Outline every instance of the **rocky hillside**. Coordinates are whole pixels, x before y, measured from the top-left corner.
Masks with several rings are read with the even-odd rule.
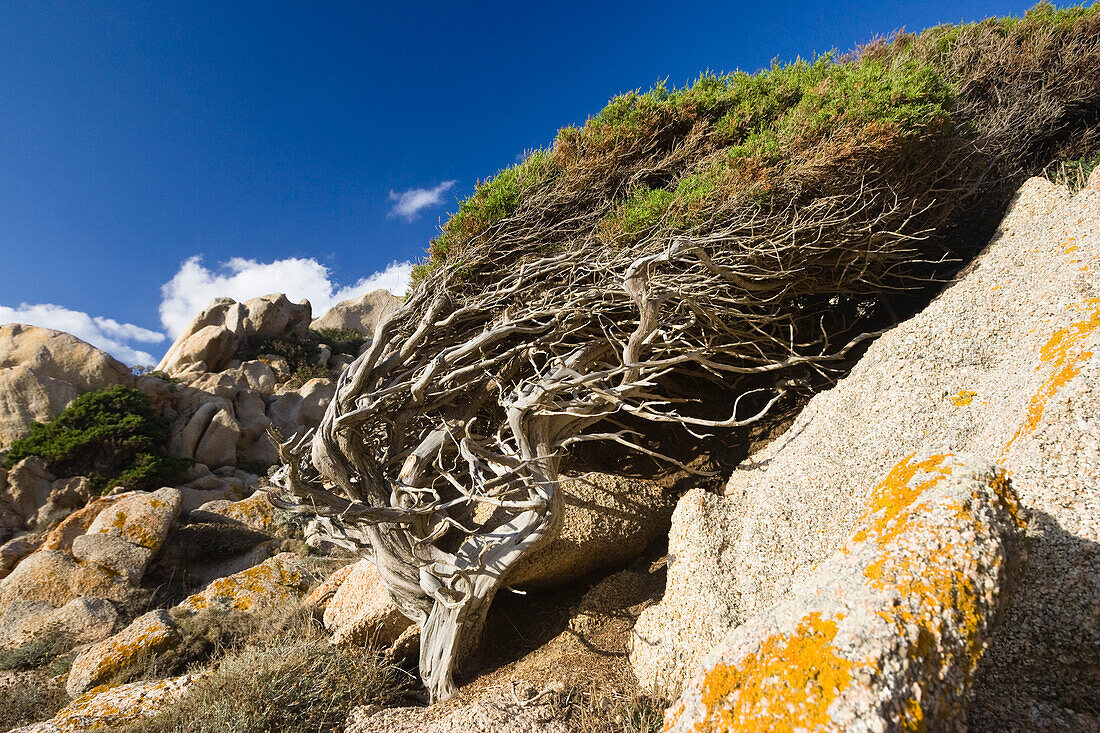
[[[155,369],[137,373],[71,335],[17,324],[0,325],[0,728],[14,733],[244,731],[652,733],[656,731],[1100,731],[1100,86],[1100,9],[1038,6],[1025,16],[898,35],[851,53],[620,96],[585,124],[478,187],[436,238],[407,299],[372,292],[320,315],[280,294],[213,302],[183,330]]]
[[[791,426],[738,467],[722,488],[682,472],[659,479],[590,475],[570,478],[562,536],[509,577],[510,586],[531,591],[490,614],[487,646],[468,660],[459,697],[431,708],[410,707],[395,679],[319,705],[334,728],[352,731],[475,730],[653,730],[662,715],[668,730],[859,729],[1091,730],[1100,725],[1096,672],[1100,667],[1095,609],[1100,605],[1100,447],[1099,405],[1100,171],[1078,194],[1045,179],[1031,179],[1019,192],[994,238],[974,263],[925,310],[879,338],[846,378],[811,400]],[[181,336],[162,364],[170,378],[105,371],[153,398],[170,420],[171,451],[196,460],[183,476],[187,481],[148,492],[117,489],[91,497],[87,477],[55,478],[42,458],[24,458],[6,474],[2,498],[9,518],[0,585],[0,661],[12,671],[0,680],[0,703],[23,721],[53,717],[19,731],[173,730],[200,705],[228,727],[237,713],[219,706],[233,670],[244,663],[250,676],[288,673],[267,659],[264,644],[302,645],[301,665],[334,653],[369,677],[415,654],[419,629],[394,606],[373,564],[319,541],[254,490],[262,479],[236,466],[259,455],[261,438],[242,427],[260,419],[296,430],[319,418],[329,380],[317,376],[293,390],[287,357],[251,353],[256,343],[300,340],[335,366],[348,358],[304,337],[310,309],[275,296],[242,303],[216,302]],[[9,325],[10,339],[43,341],[12,372],[41,375],[51,344],[64,343],[83,354],[89,347],[64,336]],[[72,383],[78,376],[54,365],[56,379]],[[381,668],[372,650],[389,649]]]

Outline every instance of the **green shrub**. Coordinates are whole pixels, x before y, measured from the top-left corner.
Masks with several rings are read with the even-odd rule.
[[[498,261],[518,261],[528,252],[561,251],[593,234],[620,247],[643,237],[659,241],[682,230],[717,231],[747,213],[741,203],[783,208],[805,195],[835,195],[847,181],[871,178],[905,180],[908,197],[945,185],[971,191],[972,210],[997,210],[1012,188],[1054,159],[1076,158],[1095,147],[1097,40],[1100,29],[1100,6],[1059,9],[1042,2],[1022,16],[940,27],[878,40],[844,56],[833,52],[813,59],[774,64],[758,73],[705,74],[681,89],[662,82],[647,90],[619,94],[582,126],[561,128],[550,151],[540,151],[482,183],[447,222],[414,273],[414,284],[444,272],[451,283],[471,283],[493,270],[486,254],[495,247]]]
[[[348,354],[353,356],[358,355],[359,350],[367,339],[360,333],[352,329],[338,328],[324,328],[310,331],[315,334],[320,341],[328,345],[334,353]]]
[[[603,226],[605,236],[617,236],[624,235],[634,238],[656,226],[661,221],[675,197],[675,192],[662,189],[652,189],[642,186],[635,189],[630,196],[606,217]]]
[[[75,644],[66,634],[54,631],[48,631],[34,640],[12,648],[0,650],[0,670],[17,670],[48,669],[54,674],[65,673],[73,658],[67,654]]]
[[[299,388],[312,378],[331,378],[333,374],[320,362],[321,354],[320,347],[322,343],[328,345],[334,354],[346,354],[355,357],[366,340],[363,335],[351,329],[329,328],[325,329],[307,331],[305,336],[263,340],[252,345],[245,351],[244,358],[253,358],[262,354],[272,354],[285,359],[293,376],[287,382],[292,389]]]
[[[1072,191],[1078,191],[1084,188],[1091,174],[1100,164],[1100,149],[1090,155],[1086,155],[1074,160],[1057,161],[1048,166],[1044,173],[1053,182],[1069,187]]]
[[[189,465],[189,461],[167,457],[165,450],[167,422],[156,414],[147,397],[135,390],[119,385],[80,395],[51,423],[34,425],[29,435],[13,443],[4,462],[6,468],[31,455],[43,458],[52,472],[58,477],[87,476],[95,488],[103,490],[119,485],[134,489],[149,489],[161,486]]]
[[[443,227],[439,236],[431,242],[430,255],[427,261],[414,267],[411,280],[414,285],[428,275],[438,263],[455,255],[462,243],[513,213],[524,195],[553,176],[555,168],[550,151],[540,149],[528,153],[522,162],[499,172],[491,178],[478,183],[473,194],[461,202],[458,210]]]

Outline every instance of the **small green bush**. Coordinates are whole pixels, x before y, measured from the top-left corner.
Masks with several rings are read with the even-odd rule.
[[[38,456],[44,459],[52,472],[58,477],[87,476],[95,488],[103,491],[119,484],[134,489],[155,488],[169,482],[178,473],[189,465],[189,461],[167,457],[165,450],[167,422],[156,414],[147,397],[135,390],[119,385],[80,395],[54,420],[46,424],[35,424],[29,435],[13,443],[3,464],[8,467],[29,456]]]
[[[316,335],[320,341],[328,345],[334,353],[348,354],[353,356],[358,355],[359,350],[366,341],[365,337],[356,330],[342,328],[323,328],[310,331]]]
[[[0,650],[0,670],[16,670],[47,669],[56,675],[66,671],[72,660],[68,653],[74,645],[72,640],[67,635],[54,631],[48,631],[34,640],[12,648]]]
[[[676,196],[674,192],[662,189],[653,189],[643,186],[634,189],[630,196],[611,212],[603,223],[604,234],[612,237],[624,235],[634,238],[656,226],[662,219]]]
[[[1090,176],[1095,169],[1100,166],[1100,149],[1090,155],[1086,155],[1078,159],[1053,162],[1045,171],[1046,177],[1058,184],[1067,186],[1074,191],[1078,191],[1084,188]]]
[[[428,275],[440,262],[453,257],[462,243],[513,213],[524,196],[537,186],[549,180],[556,171],[550,151],[540,149],[528,153],[519,164],[500,171],[497,175],[479,183],[470,197],[460,202],[459,208],[443,227],[440,235],[431,242],[429,259],[413,268],[412,279],[413,286]]]
[[[333,374],[320,362],[321,354],[320,347],[322,343],[328,345],[334,354],[358,355],[359,350],[366,341],[363,335],[351,329],[329,328],[315,331],[310,329],[305,336],[265,340],[255,343],[245,351],[245,358],[253,358],[262,354],[270,354],[278,356],[286,360],[293,377],[287,382],[292,389],[297,389],[311,379],[318,378],[331,378]]]

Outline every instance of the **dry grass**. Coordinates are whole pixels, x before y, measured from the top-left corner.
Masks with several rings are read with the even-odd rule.
[[[244,733],[300,733],[341,730],[349,709],[359,705],[388,702],[399,688],[394,667],[373,649],[334,648],[308,610],[287,607],[261,615],[240,614],[224,617],[202,614],[179,620],[186,640],[182,647],[161,658],[153,659],[141,672],[150,678],[183,670],[207,672],[184,696],[155,715],[118,729],[124,733],[211,733],[229,731]]]
[[[323,639],[297,639],[287,638],[263,645],[251,645],[219,659],[209,675],[196,682],[181,699],[153,716],[117,729],[121,733],[222,733],[227,730],[242,733],[310,733],[341,730],[349,710],[358,705],[383,702],[393,695],[395,684],[391,670],[374,651],[332,647]]]
[[[62,679],[52,675],[36,671],[0,673],[0,727],[7,729],[29,724],[51,717],[69,702]]]

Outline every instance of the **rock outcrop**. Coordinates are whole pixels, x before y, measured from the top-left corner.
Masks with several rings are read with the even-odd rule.
[[[664,482],[589,472],[585,477],[564,479],[560,485],[564,500],[563,526],[560,533],[511,569],[507,578],[508,584],[523,588],[543,588],[563,585],[595,570],[620,567],[637,557],[649,544],[667,531],[675,498]]]
[[[75,538],[72,543],[72,554],[79,560],[99,566],[124,576],[133,586],[139,583],[150,561],[163,545],[170,528],[180,514],[181,497],[177,488],[165,487],[149,494],[136,494],[113,504],[99,513],[84,534]]]
[[[10,733],[82,733],[86,731],[109,729],[113,726],[132,723],[154,715],[167,704],[180,698],[191,685],[201,678],[202,674],[189,674],[178,677],[161,680],[145,680],[121,685],[104,690],[94,690],[76,699],[50,720],[15,729]]]
[[[46,422],[56,416],[74,399],[81,394],[118,384],[132,387],[133,377],[128,367],[106,353],[69,334],[54,330],[19,324],[0,325],[0,448],[7,447],[14,440],[27,434],[34,422]]]
[[[311,328],[315,330],[330,329],[348,329],[356,331],[368,338],[372,337],[377,323],[387,314],[398,306],[403,301],[382,288],[336,304],[312,322]]]
[[[301,601],[308,589],[309,579],[300,566],[300,559],[296,554],[284,552],[242,572],[215,580],[204,589],[181,602],[177,608],[184,612],[195,613],[205,610],[234,611],[252,612],[295,601]]]
[[[95,517],[72,515],[67,534],[60,525],[46,539],[41,548],[24,557],[0,584],[0,648],[13,647],[53,635],[59,635],[73,643],[96,641],[112,634],[118,618],[116,604],[125,605],[137,597],[141,580],[150,562],[163,545],[169,529],[179,514],[180,498],[177,489],[166,487],[152,493],[134,492],[118,497],[112,497],[90,505],[96,512]],[[86,532],[75,533],[82,525],[87,520]]]
[[[373,644],[384,647],[396,641],[412,624],[397,608],[381,581],[377,569],[368,558],[355,564],[325,607],[323,618],[325,628],[330,632],[333,643],[342,644]]]
[[[218,372],[227,366],[241,345],[250,340],[257,342],[270,339],[304,334],[311,321],[311,307],[307,300],[295,305],[282,294],[273,294],[238,303],[228,298],[217,298],[188,325],[158,364],[157,369],[175,375],[192,365],[203,364],[202,371]]]
[[[1023,517],[1003,470],[985,462],[967,462],[944,454],[903,459],[878,485],[847,543],[790,591],[788,598],[735,628],[709,653],[666,719],[666,729],[678,733],[703,729],[911,730],[962,726],[970,700],[970,680],[987,643],[991,623],[1011,570],[1021,562]]]
[[[70,697],[76,698],[95,687],[124,672],[145,657],[157,654],[171,648],[180,642],[181,636],[173,621],[164,610],[156,610],[145,614],[136,619],[124,630],[95,644],[78,655],[72,665],[66,684],[66,690]]]
[[[689,491],[675,510],[670,534],[668,587],[662,601],[639,618],[632,660],[642,680],[656,678],[673,688],[694,675],[705,653],[731,630],[790,600],[792,587],[804,582],[837,551],[872,500],[874,486],[912,454],[970,453],[989,457],[1006,469],[1029,515],[1027,569],[990,635],[991,644],[977,671],[970,722],[981,729],[1007,730],[1051,726],[1082,729],[1094,724],[1095,681],[1080,671],[1100,669],[1100,629],[1094,610],[1100,607],[1100,421],[1100,280],[1100,186],[1076,195],[1043,179],[1032,179],[1023,186],[993,241],[965,273],[921,313],[878,339],[845,380],[811,400],[789,430],[735,471],[721,496]]]

